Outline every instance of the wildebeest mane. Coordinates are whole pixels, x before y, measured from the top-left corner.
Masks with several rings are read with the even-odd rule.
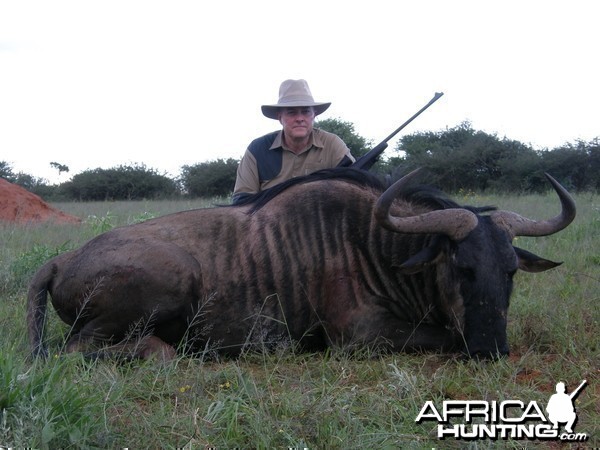
[[[249,213],[251,214],[259,210],[270,201],[284,191],[293,186],[326,180],[330,180],[334,179],[383,191],[386,187],[386,183],[381,179],[375,175],[366,171],[350,168],[341,167],[336,168],[320,170],[308,175],[289,179],[273,187],[247,197],[235,205],[252,205]]]
[[[461,208],[466,209],[476,214],[497,210],[497,207],[493,206],[479,206],[462,205],[451,199],[442,191],[430,185],[419,185],[415,186],[410,186],[401,193],[402,198],[414,204],[421,205],[429,209],[434,210],[457,208]]]
[[[235,206],[252,205],[248,213],[251,214],[259,210],[274,198],[293,186],[327,180],[337,180],[374,189],[383,192],[390,186],[390,182],[368,171],[345,167],[329,169],[324,169],[305,176],[292,178],[264,191],[248,196]],[[433,210],[453,208],[464,208],[476,213],[480,213],[495,210],[494,206],[477,207],[460,205],[448,197],[445,193],[430,185],[417,185],[406,188],[401,194],[402,198],[412,203],[418,204]]]

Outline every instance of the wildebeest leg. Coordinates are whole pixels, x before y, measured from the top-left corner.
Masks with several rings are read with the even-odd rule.
[[[455,334],[448,329],[444,327],[434,325],[424,324],[412,325],[414,324],[405,324],[404,328],[391,330],[386,338],[390,339],[392,343],[395,351],[452,351],[457,349],[457,340]]]
[[[148,359],[154,357],[161,361],[169,361],[175,358],[176,354],[175,348],[156,336],[152,335],[147,335],[123,341],[112,345],[102,346],[103,343],[110,343],[111,341],[109,336],[99,334],[94,321],[85,325],[81,330],[70,337],[65,346],[66,353],[80,352],[91,358],[102,358],[112,356],[116,356],[131,359],[137,358]]]
[[[166,362],[174,360],[177,354],[174,348],[161,339],[155,336],[145,336],[134,341],[111,345],[100,350],[91,352],[87,352],[80,348],[76,351],[82,351],[85,356],[93,359],[118,356],[121,359],[149,359],[154,358],[162,362]]]
[[[51,295],[59,316],[73,327],[73,334],[66,346],[66,352],[96,350],[107,345],[116,353],[120,350],[127,352],[133,357],[145,357],[156,353],[167,357],[175,355],[172,345],[177,345],[185,335],[200,306],[201,269],[197,261],[183,249],[173,244],[141,239],[121,245],[113,244],[107,251],[98,251],[95,258],[85,264],[74,264],[62,273]]]
[[[368,344],[376,344],[388,347],[392,350],[405,352],[416,351],[453,351],[461,344],[457,334],[446,327],[422,323],[418,324],[412,324],[402,320],[388,313],[380,313],[378,314],[365,314],[356,324],[353,335],[353,341]]]
[[[92,358],[111,356],[123,357],[127,359],[139,358],[144,359],[156,358],[157,360],[165,362],[175,359],[176,355],[176,351],[174,347],[168,344],[158,337],[153,335],[148,335],[135,339],[104,347],[98,349],[98,343],[102,342],[98,335],[93,333],[91,334],[84,328],[78,333],[73,335],[66,344],[65,349],[66,353],[77,352],[81,352]]]
[[[361,298],[350,290],[351,282],[339,282],[330,284],[329,298],[352,299],[346,303],[344,307],[334,306],[333,302],[321,305],[320,316],[330,342],[335,345],[345,346],[350,345],[375,345],[388,348],[394,351],[450,351],[462,342],[455,332],[443,326],[434,325],[422,322],[418,323],[412,323],[396,314],[386,306],[387,299],[365,296]],[[343,277],[337,281],[347,281]]]
[[[160,311],[129,324],[120,322],[117,311],[115,315],[103,315],[96,319],[88,322],[70,336],[65,346],[65,352],[81,352],[93,357],[106,357],[111,355],[128,359],[139,358],[146,359],[154,357],[162,361],[172,360],[176,355],[175,348],[166,342],[177,343],[185,334],[188,327],[187,321],[180,315],[174,316],[175,312],[167,313]],[[129,331],[123,336],[123,330]]]

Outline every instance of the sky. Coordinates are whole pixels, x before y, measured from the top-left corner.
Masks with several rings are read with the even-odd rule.
[[[261,116],[260,105],[277,103],[279,84],[286,79],[307,79],[315,100],[332,102],[330,109],[318,118],[333,118],[351,122],[359,135],[377,144],[439,92],[445,95],[391,141],[386,154],[392,154],[400,136],[417,132],[445,130],[468,120],[475,129],[522,142],[540,150],[600,137],[600,70],[598,22],[600,2],[595,0],[419,0],[307,0],[296,2],[260,0],[182,1],[129,0],[75,1],[0,0],[0,161],[7,161],[15,172],[24,172],[58,184],[87,169],[143,164],[173,178],[179,175],[182,166],[223,158],[239,159],[252,139],[280,128],[279,122]],[[67,165],[71,172],[60,175],[50,162]]]

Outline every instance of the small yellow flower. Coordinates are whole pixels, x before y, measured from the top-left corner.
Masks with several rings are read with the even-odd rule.
[[[191,387],[190,385],[186,385],[181,387],[180,386],[179,391],[182,393],[184,393],[192,388]]]
[[[220,384],[219,387],[222,389],[229,389],[231,387],[231,383],[228,381],[227,380],[224,384]]]

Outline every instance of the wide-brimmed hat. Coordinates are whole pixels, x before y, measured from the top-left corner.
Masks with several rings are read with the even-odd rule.
[[[277,115],[280,109],[291,107],[301,107],[310,106],[314,108],[315,116],[324,112],[332,104],[329,102],[315,102],[313,98],[307,82],[304,79],[294,80],[289,79],[282,82],[279,91],[279,99],[277,104],[265,105],[261,106],[262,113],[267,117],[273,119],[278,119]]]

